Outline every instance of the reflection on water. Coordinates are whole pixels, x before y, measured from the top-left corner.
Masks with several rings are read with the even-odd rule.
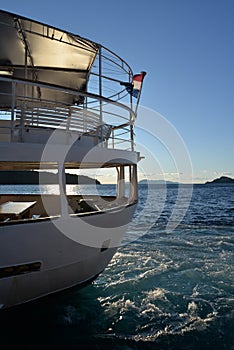
[[[53,185],[0,185],[0,194],[59,194],[59,185],[55,184]],[[116,185],[66,185],[66,190],[68,195],[77,194],[85,194],[90,195],[88,194],[107,195],[114,196],[116,193]]]

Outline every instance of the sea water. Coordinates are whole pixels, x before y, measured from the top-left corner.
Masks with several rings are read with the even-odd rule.
[[[179,349],[218,349],[234,350],[234,186],[217,186],[195,185],[187,213],[183,219],[173,231],[167,231],[167,225],[178,194],[178,187],[169,185],[166,190],[166,197],[162,197],[162,188],[154,186],[149,189],[143,185],[139,189],[139,203],[135,216],[137,225],[131,224],[128,234],[133,240],[120,247],[108,267],[90,286],[28,304],[15,309],[2,311],[0,315],[0,341],[2,349],[112,349],[116,350],[145,349]],[[17,187],[13,188],[14,193],[23,191],[29,193],[39,191],[38,187]],[[114,194],[115,186],[107,185],[101,187],[102,194]],[[69,193],[76,193],[79,189],[71,185]],[[159,211],[156,202],[165,199]],[[46,187],[40,191],[52,191],[51,187]],[[7,186],[9,194],[12,190],[12,186]],[[4,192],[1,185],[0,192]],[[143,215],[137,215],[142,211]]]

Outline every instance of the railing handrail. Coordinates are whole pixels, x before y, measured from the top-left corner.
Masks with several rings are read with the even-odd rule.
[[[135,116],[130,107],[124,104],[96,94],[88,92],[82,92],[72,89],[48,83],[40,82],[36,82],[28,79],[0,76],[0,81],[7,83],[12,84],[12,92],[3,94],[11,97],[11,105],[8,109],[11,114],[11,123],[9,123],[9,127],[0,125],[0,129],[6,128],[11,129],[12,136],[16,127],[17,120],[20,122],[18,128],[22,135],[25,126],[30,127],[37,126],[51,128],[59,127],[67,131],[82,133],[96,130],[96,137],[100,137],[102,143],[105,140],[107,148],[108,139],[103,136],[104,129],[99,129],[100,125],[108,125],[110,134],[108,138],[112,141],[112,149],[118,144],[126,142],[132,145],[132,151],[134,144],[131,135],[131,129]],[[59,103],[54,99],[44,99],[37,97],[26,95],[27,96],[17,94],[13,95],[14,90],[16,94],[16,87],[19,86],[25,85],[37,87],[41,89],[49,89],[58,91],[75,96],[77,95],[87,97],[97,101],[104,101],[103,106],[108,108],[110,104],[120,108],[120,113],[116,113],[103,109],[103,115],[107,115],[107,119],[111,119],[114,124],[105,124],[105,121],[100,120],[99,109],[87,108],[81,105],[71,105],[63,102]],[[122,128],[122,134],[114,131],[121,131]],[[127,135],[124,140],[123,135]],[[124,124],[122,120],[124,119]]]
[[[117,101],[114,101],[109,98],[96,94],[89,92],[83,92],[73,89],[49,83],[37,81],[34,81],[29,79],[19,78],[1,76],[0,74],[0,81],[2,81],[14,83],[24,83],[30,86],[37,86],[41,88],[45,88],[54,89],[63,92],[73,94],[79,96],[95,99],[98,101],[103,100],[101,101],[116,105],[117,106],[124,109],[129,112],[131,116],[131,120],[135,120],[135,113],[131,108],[124,104]],[[68,103],[66,107],[70,106]],[[26,97],[29,98],[31,97]]]

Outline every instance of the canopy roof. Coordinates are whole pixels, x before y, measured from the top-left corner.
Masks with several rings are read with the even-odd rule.
[[[10,13],[0,10],[0,75],[5,70],[9,72],[13,77],[48,83],[74,89],[82,92],[86,92],[89,74],[99,49],[99,45],[93,42],[78,36],[44,24]],[[55,98],[72,105],[71,97],[57,92]],[[7,90],[7,83],[1,83],[0,88],[0,93]],[[46,98],[54,98],[53,91],[46,90]],[[3,102],[0,96],[0,101],[1,107]],[[82,96],[78,102],[78,103],[82,101]]]

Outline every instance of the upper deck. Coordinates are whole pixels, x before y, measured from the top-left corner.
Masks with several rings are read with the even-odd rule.
[[[133,126],[136,116],[133,107],[132,97],[120,83],[132,81],[133,74],[129,65],[117,55],[101,45],[62,30],[4,11],[0,11],[0,30],[2,34],[0,38],[0,146],[10,152],[0,152],[0,161],[5,162],[7,157],[12,156],[13,148],[21,150],[22,161],[27,161],[27,151],[31,154],[30,162],[39,160],[39,150],[52,141],[53,144],[70,145],[85,149],[97,148],[101,150],[110,150],[117,159],[120,153],[115,151],[134,151],[134,137]]]

